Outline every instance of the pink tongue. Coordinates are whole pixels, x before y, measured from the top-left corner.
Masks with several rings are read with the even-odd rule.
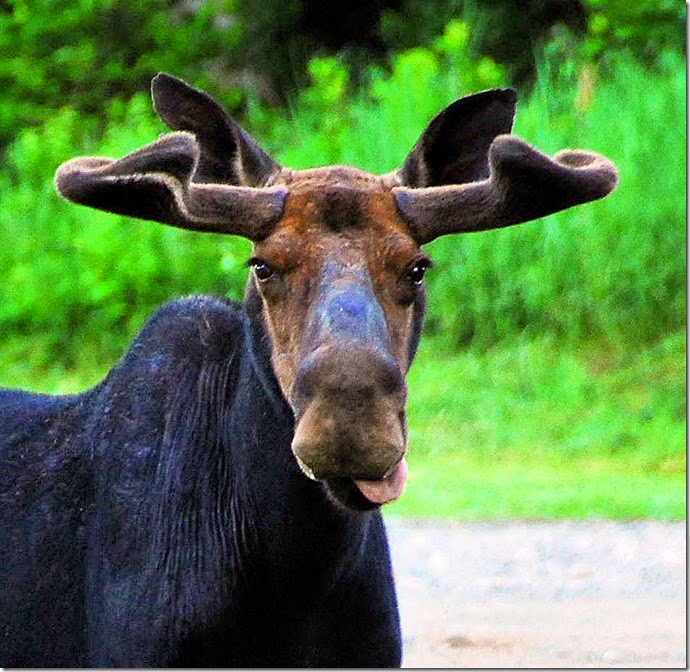
[[[384,504],[399,498],[404,490],[407,478],[408,469],[405,457],[403,457],[393,470],[386,478],[379,480],[355,480],[354,482],[364,496],[373,503],[380,504]]]

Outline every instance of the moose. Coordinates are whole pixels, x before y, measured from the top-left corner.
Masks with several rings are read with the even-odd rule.
[[[169,75],[160,73],[152,81],[153,106],[171,132],[122,158],[80,157],[63,164],[56,173],[55,186],[63,197],[78,204],[192,230],[244,236],[253,243],[244,303],[207,296],[192,296],[167,303],[150,318],[122,358],[99,384],[78,395],[52,396],[12,390],[0,391],[0,665],[14,667],[298,667],[393,667],[401,665],[401,631],[382,506],[402,496],[407,477],[406,375],[419,343],[425,308],[424,275],[432,262],[420,247],[441,236],[510,226],[606,196],[618,183],[615,165],[595,153],[567,149],[550,158],[511,133],[517,98],[513,89],[490,90],[458,99],[432,119],[399,170],[380,176],[342,165],[290,171],[271,158],[210,96]]]

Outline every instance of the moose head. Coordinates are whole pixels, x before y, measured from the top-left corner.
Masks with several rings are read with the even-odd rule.
[[[253,319],[260,323],[262,338],[269,343],[270,365],[295,419],[292,451],[304,474],[325,483],[333,498],[352,509],[370,509],[400,497],[407,477],[406,375],[419,342],[425,304],[424,275],[431,262],[420,246],[441,236],[511,226],[605,196],[615,188],[618,178],[614,164],[597,154],[567,149],[550,158],[511,134],[517,95],[510,89],[495,89],[458,99],[431,120],[400,169],[380,177],[351,167],[330,166],[304,170],[285,169],[258,146],[210,96],[168,75],[160,74],[152,81],[153,107],[173,132],[118,160],[93,157],[76,158],[59,167],[55,183],[60,194],[71,201],[107,211],[200,231],[239,235],[253,241],[246,305],[257,306]]]

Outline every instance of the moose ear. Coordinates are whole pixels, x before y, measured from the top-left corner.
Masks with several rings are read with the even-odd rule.
[[[494,89],[461,98],[447,107],[433,118],[411,151],[398,173],[398,178],[403,186],[418,188],[467,183],[487,178],[489,174],[488,150],[496,136],[510,133],[515,113],[517,93],[511,89]]]
[[[151,89],[154,108],[163,121],[174,131],[189,131],[194,134],[200,149],[199,161],[193,179],[194,183],[216,183],[240,186],[265,187],[281,169],[280,165],[271,158],[225,111],[218,103],[205,93],[192,87],[182,80],[161,72],[152,80]]]

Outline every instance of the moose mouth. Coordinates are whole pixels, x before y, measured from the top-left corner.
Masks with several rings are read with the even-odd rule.
[[[340,476],[327,478],[322,481],[328,492],[336,502],[349,509],[360,511],[370,511],[378,508],[382,505],[397,500],[402,494],[406,485],[408,469],[406,460],[404,456],[380,479],[357,479],[345,476]],[[313,480],[317,480],[311,471],[298,457],[298,463],[303,472]]]

